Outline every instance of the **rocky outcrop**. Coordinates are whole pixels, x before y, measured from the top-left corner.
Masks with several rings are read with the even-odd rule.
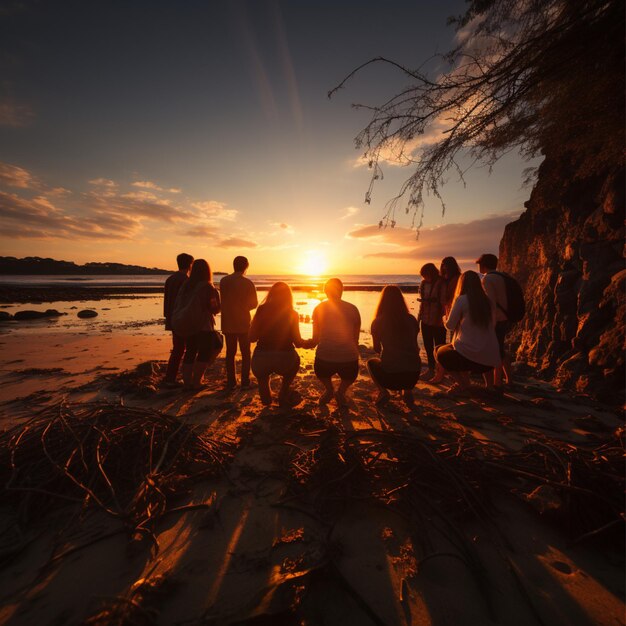
[[[626,315],[626,274],[624,260],[624,170],[601,178],[575,180],[567,164],[548,155],[540,167],[537,182],[526,205],[527,209],[516,222],[507,225],[500,246],[500,269],[516,276],[524,288],[527,302],[527,316],[510,334],[516,359],[530,365],[541,377],[552,379],[560,386],[614,401],[623,401],[625,375],[624,362],[624,323]]]

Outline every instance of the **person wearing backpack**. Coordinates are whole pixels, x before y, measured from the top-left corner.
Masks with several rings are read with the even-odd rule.
[[[220,313],[220,296],[212,281],[212,273],[209,265],[205,259],[198,259],[193,262],[189,277],[179,290],[172,317],[173,331],[186,338],[186,347],[183,359],[182,372],[183,381],[185,389],[198,389],[202,387],[202,378],[207,367],[214,362],[222,348],[223,341],[220,333],[215,330],[215,314]]]
[[[495,329],[500,351],[500,355],[502,360],[501,365],[493,370],[493,385],[499,389],[503,384],[512,385],[511,362],[505,347],[506,337],[511,327],[511,323],[521,319],[513,309],[514,302],[517,298],[512,297],[510,281],[514,281],[518,288],[519,286],[515,280],[507,275],[496,271],[498,259],[494,254],[484,253],[476,261],[479,267],[479,272],[483,275],[482,284],[485,291],[495,307],[496,322]]]

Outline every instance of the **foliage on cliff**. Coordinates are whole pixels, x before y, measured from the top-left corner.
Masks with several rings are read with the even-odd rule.
[[[446,55],[432,57],[437,64],[447,63],[449,70],[431,77],[425,69],[414,70],[378,56],[353,71],[331,94],[370,63],[391,63],[412,81],[403,91],[372,107],[372,119],[355,140],[374,173],[365,200],[370,203],[373,182],[382,177],[381,164],[391,158],[407,164],[412,173],[387,206],[381,225],[394,224],[396,208],[400,205],[415,218],[423,208],[424,191],[439,196],[445,173],[454,169],[460,176],[476,162],[491,165],[513,148],[528,156],[558,152],[570,165],[571,178],[586,178],[624,167],[624,3],[617,0],[470,0],[466,14],[451,20],[457,27],[457,46]]]

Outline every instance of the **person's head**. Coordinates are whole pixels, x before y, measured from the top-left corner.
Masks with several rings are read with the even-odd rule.
[[[382,291],[376,311],[375,318],[384,317],[391,320],[395,319],[399,319],[406,316],[409,312],[405,299],[399,287],[394,285],[386,285]]]
[[[470,317],[473,323],[480,327],[486,328],[491,323],[492,315],[492,306],[488,297],[483,288],[479,275],[473,271],[465,271],[460,277],[456,289],[455,298],[461,295],[465,295],[468,300]]]
[[[249,262],[247,258],[243,256],[236,256],[233,261],[233,267],[235,272],[245,272],[249,266]]]
[[[497,269],[498,259],[496,255],[488,253],[484,253],[476,261],[479,267],[479,271],[484,274],[490,271],[494,271]]]
[[[455,277],[461,275],[461,270],[455,258],[453,257],[446,257],[442,259],[440,267],[440,272],[441,276],[447,280]]]
[[[324,291],[329,300],[336,300],[341,299],[343,292],[343,284],[341,280],[337,278],[331,278],[325,283],[324,287]]]
[[[194,285],[204,283],[212,283],[212,273],[209,265],[205,259],[197,259],[192,263],[189,279],[189,284]]]
[[[420,271],[420,274],[423,280],[427,282],[435,282],[439,277],[439,271],[436,266],[432,263],[428,263],[423,265]]]
[[[287,283],[280,281],[273,284],[268,293],[264,301],[265,307],[275,312],[280,312],[294,309],[293,308],[293,297],[291,289]]]
[[[186,253],[181,253],[176,257],[177,265],[179,270],[188,272],[194,260],[193,256]]]

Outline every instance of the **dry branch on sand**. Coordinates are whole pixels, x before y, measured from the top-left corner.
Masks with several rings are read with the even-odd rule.
[[[118,405],[91,403],[76,405],[61,403],[42,410],[25,424],[14,427],[0,436],[0,482],[3,503],[13,508],[20,525],[25,526],[44,515],[72,502],[83,509],[96,508],[119,520],[131,535],[153,537],[152,526],[154,522],[172,510],[172,500],[184,493],[191,483],[220,472],[233,451],[233,444],[212,439],[178,418],[155,411]]]

